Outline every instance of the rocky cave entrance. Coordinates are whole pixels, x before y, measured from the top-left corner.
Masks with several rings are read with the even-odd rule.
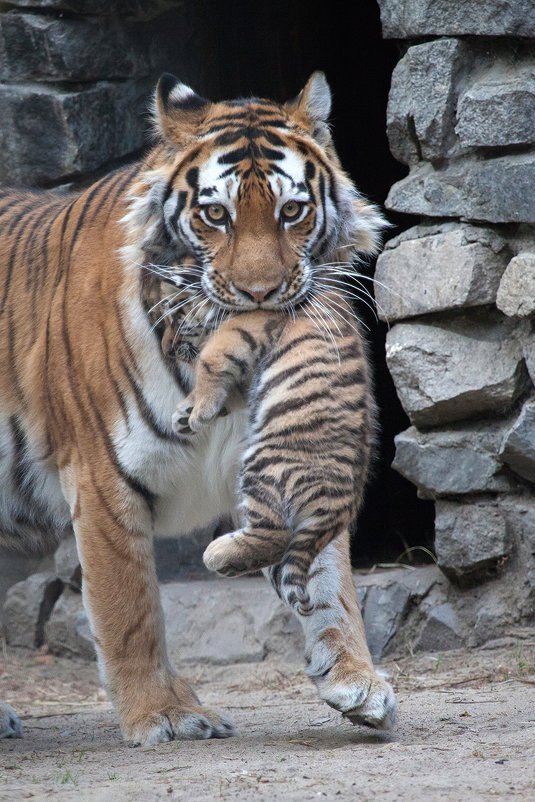
[[[400,54],[397,44],[382,39],[378,4],[375,0],[343,5],[343,12],[324,3],[296,0],[290,3],[279,0],[264,4],[252,4],[246,0],[232,0],[211,6],[209,16],[202,15],[206,25],[204,51],[209,57],[202,70],[205,85],[199,87],[194,75],[191,83],[210,98],[219,99],[251,94],[284,100],[297,94],[313,70],[322,69],[326,74],[334,94],[332,121],[336,145],[343,165],[366,196],[383,207],[390,186],[406,174],[406,168],[395,160],[390,152],[386,135],[386,107],[392,72]],[[432,548],[434,531],[433,503],[418,500],[414,486],[390,468],[394,453],[394,436],[409,425],[395,392],[384,358],[386,325],[376,321],[372,312],[365,304],[360,304],[357,312],[369,330],[370,351],[375,371],[376,396],[379,406],[380,437],[378,454],[353,547],[353,564],[357,567],[370,567],[378,563],[392,563],[397,559],[414,564],[430,561],[426,552],[416,547]],[[395,225],[387,234],[388,238],[414,224],[414,218],[389,212],[388,220]],[[371,277],[374,265],[370,265],[367,271]]]

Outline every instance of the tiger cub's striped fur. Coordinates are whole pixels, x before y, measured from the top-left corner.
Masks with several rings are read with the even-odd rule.
[[[295,323],[275,312],[260,311],[242,314],[224,323],[200,352],[193,392],[178,406],[173,421],[177,433],[197,432],[221,413],[230,393],[237,388],[249,397],[250,420],[239,480],[239,491],[242,528],[218,538],[205,550],[203,559],[208,568],[231,577],[277,564],[279,594],[301,615],[309,615],[313,608],[306,588],[309,569],[317,554],[335,537],[351,525],[360,504],[367,473],[373,417],[366,362],[349,305],[346,309],[347,320],[323,322],[328,328],[322,329],[306,315],[313,312],[304,305]]]

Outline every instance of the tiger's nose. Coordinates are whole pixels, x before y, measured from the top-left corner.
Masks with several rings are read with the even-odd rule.
[[[235,289],[244,294],[255,303],[261,303],[267,300],[275,294],[280,289],[282,285],[280,284],[274,286],[266,287],[258,286],[246,287],[234,284]]]

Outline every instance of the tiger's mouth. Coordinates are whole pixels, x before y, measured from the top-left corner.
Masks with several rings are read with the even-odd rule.
[[[290,316],[313,296],[314,285],[310,275],[298,280],[289,281],[272,295],[267,294],[263,301],[256,303],[234,295],[226,283],[219,278],[216,283],[205,279],[206,271],[184,265],[167,267],[151,265],[145,274],[143,294],[145,306],[152,329],[158,333],[165,351],[169,348],[171,353],[183,358],[182,351],[178,352],[179,347],[183,349],[187,342],[194,343],[196,347],[226,320],[234,315],[259,309],[277,311]]]
[[[307,300],[313,288],[311,278],[304,271],[297,276],[290,276],[287,280],[283,280],[278,286],[272,287],[261,293],[255,293],[254,288],[243,288],[234,286],[232,282],[223,282],[216,277],[212,279],[206,271],[200,279],[200,290],[211,303],[216,307],[230,313],[237,313],[261,309],[265,310],[286,312],[295,309]]]

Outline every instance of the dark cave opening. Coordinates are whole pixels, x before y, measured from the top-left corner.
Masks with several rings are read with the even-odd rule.
[[[406,168],[394,160],[389,150],[386,134],[386,107],[392,71],[399,57],[397,44],[382,40],[377,0],[340,4],[335,7],[317,2],[274,0],[270,3],[252,4],[246,0],[230,0],[224,4],[209,4],[197,10],[206,56],[201,75],[185,77],[197,90],[214,99],[253,95],[285,100],[296,95],[314,70],[325,71],[334,96],[332,119],[334,138],[342,163],[363,193],[372,201],[383,207],[390,186],[406,174]],[[380,447],[353,542],[352,556],[355,567],[366,567],[403,558],[403,562],[425,562],[428,558],[417,546],[433,547],[433,504],[417,499],[415,488],[390,468],[394,453],[394,435],[408,427],[409,422],[397,398],[384,358],[385,324],[376,321],[370,309],[362,304],[358,309],[359,316],[370,330],[368,335],[379,411]],[[387,213],[390,224],[387,239],[414,224],[414,218]],[[369,272],[372,276],[374,265],[369,265]]]

